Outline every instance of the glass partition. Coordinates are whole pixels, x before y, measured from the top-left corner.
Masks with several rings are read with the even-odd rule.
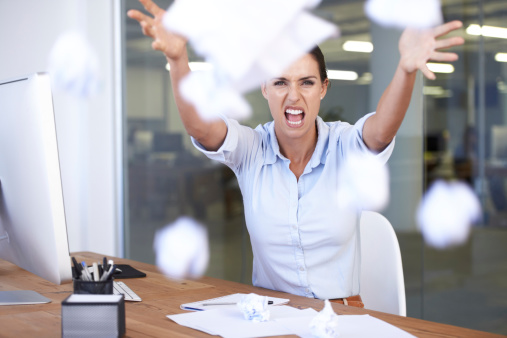
[[[505,174],[507,170],[507,62],[507,39],[477,35],[477,26],[506,27],[507,17],[504,1],[472,1],[442,0],[445,21],[456,19],[464,21],[464,29],[457,33],[466,38],[466,45],[453,50],[461,56],[450,73],[438,73],[436,81],[427,81],[418,76],[409,112],[397,136],[395,150],[389,162],[391,185],[391,203],[383,213],[391,222],[398,236],[403,260],[408,316],[493,332],[507,334],[507,204]],[[244,219],[242,198],[235,175],[227,167],[209,160],[194,149],[180,121],[171,91],[170,74],[165,68],[165,59],[160,53],[152,51],[150,39],[144,38],[137,23],[125,17],[125,135],[125,245],[127,258],[153,263],[155,258],[152,247],[154,232],[183,214],[193,217],[207,226],[210,235],[211,261],[206,275],[251,284],[252,254]],[[354,123],[365,114],[375,110],[379,98],[391,79],[399,57],[397,44],[401,31],[374,26],[363,14],[364,1],[341,0],[325,0],[313,13],[337,24],[341,31],[341,37],[321,44],[329,69],[347,71],[348,78],[334,78],[321,107],[320,116],[327,121],[340,120]],[[422,194],[434,180],[439,178],[463,180],[472,186],[480,197],[484,210],[482,223],[475,227],[469,240],[465,245],[442,251],[433,250],[425,245],[415,223],[415,212]],[[258,89],[248,94],[247,98],[255,112],[251,119],[242,123],[252,127],[272,120],[267,103]],[[127,0],[123,2],[123,13],[132,8],[142,9],[137,0]],[[167,8],[171,1],[157,0],[160,7]],[[198,56],[190,50],[190,61],[201,61]]]
[[[435,250],[424,246],[424,266],[423,319],[499,333],[507,334],[507,205],[506,192],[507,154],[507,114],[505,81],[507,67],[501,56],[507,51],[507,12],[503,1],[442,1],[446,21],[457,19],[463,21],[464,27],[461,34],[465,39],[465,45],[454,50],[460,58],[447,73],[438,73],[436,81],[425,81],[423,91],[424,95],[425,141],[425,189],[436,179],[459,180],[470,185],[480,198],[483,209],[482,221],[473,228],[470,238],[464,245],[446,250]]]

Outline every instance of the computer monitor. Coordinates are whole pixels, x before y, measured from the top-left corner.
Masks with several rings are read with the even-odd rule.
[[[57,139],[49,74],[36,73],[26,76],[0,81],[0,257],[53,283],[59,284],[71,281],[72,271],[69,252]]]

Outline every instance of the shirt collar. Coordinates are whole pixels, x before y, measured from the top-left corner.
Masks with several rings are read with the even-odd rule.
[[[310,164],[311,168],[317,167],[320,163],[324,164],[327,156],[328,150],[329,126],[317,115],[316,121],[318,134],[318,138],[316,147],[312,156],[310,160]],[[276,136],[274,128],[275,123],[272,120],[267,126],[269,138],[268,142],[268,146],[266,150],[266,155],[264,160],[264,164],[274,164],[278,157],[283,160],[287,159],[280,153],[279,145]]]

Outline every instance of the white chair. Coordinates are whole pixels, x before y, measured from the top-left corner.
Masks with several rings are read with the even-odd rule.
[[[382,215],[378,213],[370,211],[363,211],[361,215],[360,225],[361,260],[360,283],[360,294],[366,309],[384,312],[402,316],[406,316],[406,302],[404,281],[401,254],[398,241],[395,233],[389,221]]]

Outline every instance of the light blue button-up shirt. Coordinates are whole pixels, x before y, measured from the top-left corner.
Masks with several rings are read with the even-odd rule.
[[[372,113],[362,118],[354,125],[342,122],[325,122],[317,116],[318,139],[316,148],[299,181],[289,168],[290,161],[281,154],[274,129],[274,122],[270,122],[253,129],[241,125],[235,120],[224,118],[228,129],[226,138],[220,149],[215,152],[206,151],[196,140],[192,140],[196,147],[210,158],[226,164],[236,173],[243,197],[246,222],[250,236],[254,258],[253,265],[253,285],[313,298],[328,299],[348,297],[359,294],[359,273],[360,263],[358,214],[339,211],[337,207],[337,170],[347,153],[352,151],[369,152],[362,139],[363,124]],[[394,140],[384,151],[376,155],[386,163],[394,148]]]

